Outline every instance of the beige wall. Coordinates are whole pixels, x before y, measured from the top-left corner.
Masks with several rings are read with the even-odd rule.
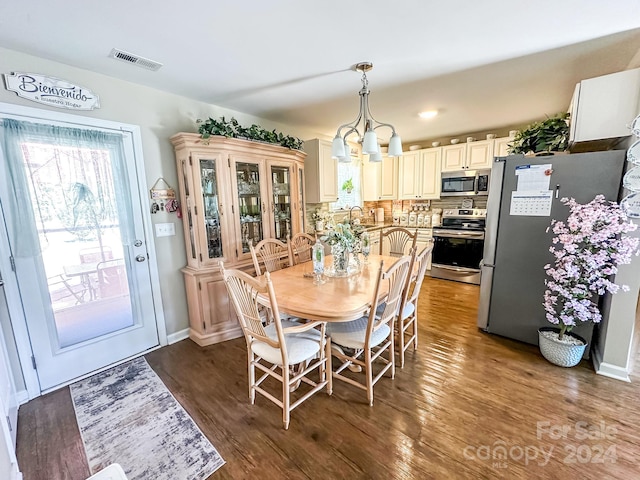
[[[15,104],[119,122],[138,125],[141,129],[147,186],[151,187],[159,177],[164,177],[172,186],[177,187],[175,160],[169,137],[178,132],[197,132],[196,119],[210,117],[235,117],[242,125],[259,124],[265,128],[278,130],[304,139],[318,137],[314,132],[279,124],[231,110],[109,77],[48,60],[0,48],[0,73],[9,73],[13,71],[31,72],[61,78],[88,88],[100,96],[101,108],[97,110],[77,112],[45,106],[20,98],[13,92],[0,88],[0,102]],[[152,215],[152,223],[174,222],[176,226],[176,236],[154,238],[156,249],[165,319],[168,334],[177,332],[188,327],[188,320],[184,286],[180,269],[185,266],[186,261],[181,222],[174,214],[160,213]]]

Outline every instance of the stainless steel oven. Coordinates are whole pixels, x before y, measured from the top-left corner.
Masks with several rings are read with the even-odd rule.
[[[469,196],[488,195],[488,189],[490,177],[490,170],[484,170],[472,171],[449,172],[443,173],[441,179],[441,196]]]
[[[445,210],[443,217],[443,223],[441,227],[433,227],[434,246],[432,254],[432,261],[431,276],[451,280],[476,284],[480,284],[480,264],[483,257],[484,233],[486,210],[478,209],[461,210]]]

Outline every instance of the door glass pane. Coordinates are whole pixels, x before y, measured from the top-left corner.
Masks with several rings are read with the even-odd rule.
[[[241,228],[242,253],[249,253],[249,243],[255,244],[263,239],[262,218],[262,209],[261,211],[262,200],[260,194],[260,183],[259,166],[252,163],[236,162],[236,171],[238,190],[238,202],[239,212],[238,212]]]
[[[200,167],[204,212],[204,218],[209,258],[218,258],[223,256],[222,242],[220,226],[218,180],[216,170],[216,165],[214,160],[200,160]]]
[[[274,237],[284,242],[291,236],[291,223],[292,219],[291,214],[291,173],[289,167],[275,166],[271,166],[271,177],[273,198],[272,202],[274,219]]]
[[[108,150],[24,143],[22,149],[29,180],[31,202],[37,219],[39,240],[59,348],[65,347],[110,333],[134,325],[129,292],[129,284],[122,243],[111,162]]]

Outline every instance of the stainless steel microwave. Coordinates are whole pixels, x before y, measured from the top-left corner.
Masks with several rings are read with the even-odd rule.
[[[441,188],[441,196],[471,196],[488,195],[488,191],[490,175],[490,170],[480,170],[476,171],[463,171],[442,173]]]

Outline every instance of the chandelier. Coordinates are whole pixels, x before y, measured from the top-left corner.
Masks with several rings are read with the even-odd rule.
[[[381,127],[388,127],[393,131],[389,141],[388,156],[402,156],[402,146],[401,139],[391,124],[379,122],[373,118],[369,106],[369,96],[368,81],[366,73],[373,68],[373,64],[369,62],[360,62],[353,67],[355,71],[362,72],[362,87],[359,92],[360,98],[360,112],[354,121],[341,125],[338,129],[332,144],[332,158],[337,158],[339,162],[351,162],[350,148],[347,142],[347,137],[354,133],[358,135],[358,141],[362,143],[362,153],[370,155],[369,162],[381,162],[382,158],[375,130]]]

